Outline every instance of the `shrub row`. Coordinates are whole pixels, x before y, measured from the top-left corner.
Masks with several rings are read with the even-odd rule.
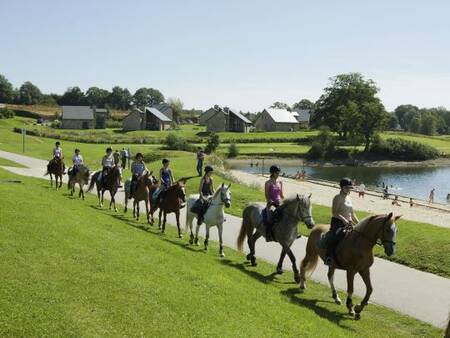
[[[11,110],[7,108],[0,108],[0,119],[5,119],[14,117],[14,111]]]
[[[439,151],[434,147],[413,141],[406,140],[399,138],[390,138],[384,141],[380,138],[376,138],[372,144],[370,150],[370,154],[394,160],[419,161],[434,159],[439,157]]]

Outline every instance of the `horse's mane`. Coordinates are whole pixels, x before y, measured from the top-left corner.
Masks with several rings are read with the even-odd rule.
[[[357,224],[354,227],[355,230],[363,231],[365,228],[376,216],[367,216]]]

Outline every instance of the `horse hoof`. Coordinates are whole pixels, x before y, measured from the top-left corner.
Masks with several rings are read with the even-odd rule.
[[[335,304],[340,305],[342,304],[341,299],[337,298],[333,299],[335,300]]]
[[[183,238],[183,234],[179,234],[178,236],[180,239]]]
[[[193,240],[191,238],[189,241],[190,246],[191,245],[193,244]]]
[[[252,255],[251,254],[247,254],[246,258],[249,262],[252,258]]]
[[[194,242],[195,246],[199,246],[199,241],[197,237]]]
[[[222,252],[221,251],[219,255],[221,258],[225,257],[225,254]]]
[[[306,288],[306,283],[301,280],[299,286],[300,290],[305,290]]]
[[[282,273],[283,275],[283,271],[282,268],[277,267],[276,272],[276,273],[281,275]]]
[[[361,316],[360,313],[355,313],[354,317],[356,321],[357,320],[360,320]]]
[[[255,267],[256,266],[257,266],[256,258],[252,256],[251,259],[251,265]]]
[[[300,277],[297,273],[294,277],[294,280],[297,284],[300,283],[301,278]]]
[[[118,209],[116,208],[113,209],[115,210],[113,211],[118,212]]]

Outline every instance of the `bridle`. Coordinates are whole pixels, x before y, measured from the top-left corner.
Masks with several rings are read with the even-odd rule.
[[[385,246],[383,245],[387,243],[389,244],[396,245],[396,242],[391,240],[388,240],[384,239],[384,235],[383,233],[382,239],[378,238],[381,236],[376,236],[378,237],[374,240],[358,230],[353,228],[352,231],[356,232],[357,234],[366,239],[371,243],[374,245]],[[384,233],[385,227],[389,219],[387,215],[384,220],[380,231],[381,231]]]
[[[220,197],[221,197],[221,201],[218,203],[214,203],[211,201],[210,205],[216,205],[218,206],[226,204],[227,202],[231,204],[231,198],[227,197],[227,193],[226,195],[227,188],[225,191],[221,188]]]

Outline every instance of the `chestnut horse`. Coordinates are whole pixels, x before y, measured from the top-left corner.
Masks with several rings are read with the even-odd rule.
[[[149,210],[149,206],[150,188],[157,182],[155,177],[151,175],[153,173],[148,171],[139,178],[137,182],[136,187],[132,195],[130,193],[131,184],[131,180],[125,181],[125,204],[124,213],[126,213],[128,209],[127,205],[129,199],[133,198],[133,218],[134,216],[138,222],[139,220],[140,211],[139,204],[142,201],[144,201],[146,210],[147,222],[150,223]]]
[[[56,189],[61,188],[62,184],[62,177],[64,173],[64,164],[63,160],[59,158],[55,158],[50,161],[47,167],[47,172],[45,175],[49,174],[50,178],[51,186],[53,186],[53,174],[55,177],[55,185]],[[58,183],[59,180],[59,185]]]
[[[78,196],[82,198],[84,201],[85,197],[83,187],[89,183],[90,173],[90,169],[83,165],[81,165],[75,175],[69,175],[68,182],[68,188],[70,191],[70,195],[73,196],[75,191],[75,187],[77,182],[80,188],[79,194]]]
[[[332,290],[332,296],[337,304],[342,304],[333,283],[335,269],[347,270],[347,299],[346,304],[350,315],[354,315],[356,319],[360,319],[360,314],[368,302],[373,289],[372,288],[370,277],[370,268],[374,262],[373,251],[373,247],[377,244],[383,245],[386,255],[390,256],[394,254],[395,250],[397,227],[395,223],[401,216],[394,216],[392,214],[367,217],[360,222],[350,231],[346,235],[339,243],[336,249],[336,265],[330,266],[328,272],[328,278],[330,286]],[[307,242],[306,250],[306,254],[300,265],[300,288],[305,289],[306,276],[310,276],[317,265],[319,256],[323,259],[326,253],[325,248],[320,248],[318,245],[322,234],[328,231],[330,225],[320,224],[315,227],[311,232]],[[360,274],[366,286],[366,294],[360,305],[353,307],[352,298],[354,277],[356,273]]]
[[[152,197],[154,192],[158,186],[154,186],[150,191],[150,224],[153,225],[154,221],[153,216],[154,212],[159,208],[159,221],[158,226],[161,230],[161,234],[165,232],[166,218],[168,213],[175,213],[177,226],[178,230],[178,237],[182,238],[180,226],[180,214],[181,204],[186,202],[185,185],[186,179],[181,179],[166,189],[164,197],[161,202],[159,199],[155,201]],[[161,217],[163,213],[163,221],[161,224]]]
[[[87,191],[88,192],[92,190],[95,183],[97,190],[97,194],[99,201],[99,206],[103,208],[104,193],[107,189],[109,191],[111,196],[111,200],[109,206],[110,210],[113,204],[116,212],[118,211],[115,204],[115,195],[117,191],[120,184],[120,179],[121,175],[120,170],[118,166],[114,166],[106,176],[101,179],[101,181],[98,180],[98,176],[100,175],[101,171],[97,171],[91,178],[90,184]]]

